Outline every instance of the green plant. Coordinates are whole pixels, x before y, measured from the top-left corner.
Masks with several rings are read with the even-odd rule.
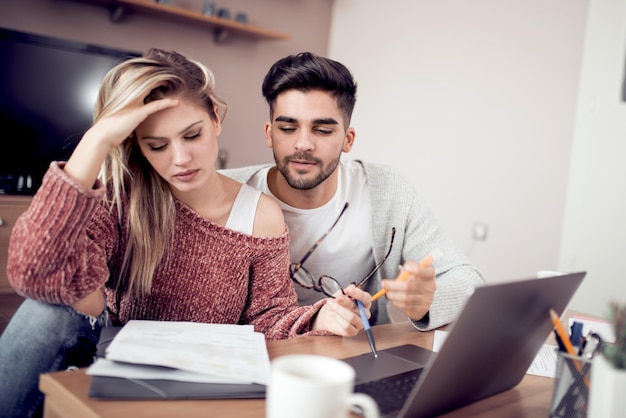
[[[605,345],[603,352],[608,361],[616,368],[621,369],[626,369],[626,304],[621,305],[617,302],[612,302],[610,305],[611,319],[614,326],[615,337],[616,339],[614,344],[609,344]]]

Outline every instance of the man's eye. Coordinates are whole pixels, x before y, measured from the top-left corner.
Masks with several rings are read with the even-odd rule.
[[[292,132],[296,130],[296,128],[288,126],[283,126],[279,128],[282,132],[284,132],[288,133]]]
[[[333,133],[333,131],[332,130],[324,129],[317,129],[317,132],[322,135],[329,135]]]

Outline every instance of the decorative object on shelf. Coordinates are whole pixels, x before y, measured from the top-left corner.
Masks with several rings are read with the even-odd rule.
[[[212,16],[215,15],[216,11],[216,6],[214,2],[206,1],[208,2],[204,2],[202,11],[204,15],[208,16]]]
[[[224,149],[219,149],[216,164],[216,168],[219,169],[223,169],[227,168],[228,160],[229,156],[228,154],[228,150]]]
[[[217,17],[221,18],[222,19],[230,19],[230,12],[228,8],[222,7],[217,10]]]
[[[248,22],[248,17],[246,13],[244,12],[238,12],[235,16],[235,21],[242,24],[247,24]]]
[[[626,305],[615,302],[610,304],[611,318],[614,326],[615,340],[614,344],[605,344],[600,354],[594,357],[591,373],[591,384],[590,388],[588,418],[599,418],[623,416],[626,409],[626,398],[623,392],[626,385]]]

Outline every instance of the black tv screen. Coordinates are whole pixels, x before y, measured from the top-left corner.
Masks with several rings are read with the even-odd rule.
[[[51,161],[63,161],[67,159],[82,136],[92,123],[92,113],[99,86],[106,72],[121,61],[140,54],[134,52],[115,49],[0,28],[0,112],[0,125],[2,129],[0,136],[0,193],[13,194],[33,194],[41,184],[41,180]]]

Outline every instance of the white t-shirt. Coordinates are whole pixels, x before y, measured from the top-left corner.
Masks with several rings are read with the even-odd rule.
[[[364,169],[359,163],[341,160],[339,167],[338,186],[336,194],[323,206],[313,209],[298,209],[285,204],[277,199],[270,191],[267,185],[267,175],[269,167],[258,172],[249,180],[248,184],[275,198],[279,203],[290,231],[290,254],[292,262],[299,262],[313,245],[331,226],[341,212],[346,202],[350,205],[337,224],[303,265],[317,281],[322,274],[334,277],[344,288],[353,282],[358,282],[372,270],[375,264],[372,249],[370,196]],[[311,304],[320,299],[326,297],[323,293],[304,288],[294,283],[301,305]]]

